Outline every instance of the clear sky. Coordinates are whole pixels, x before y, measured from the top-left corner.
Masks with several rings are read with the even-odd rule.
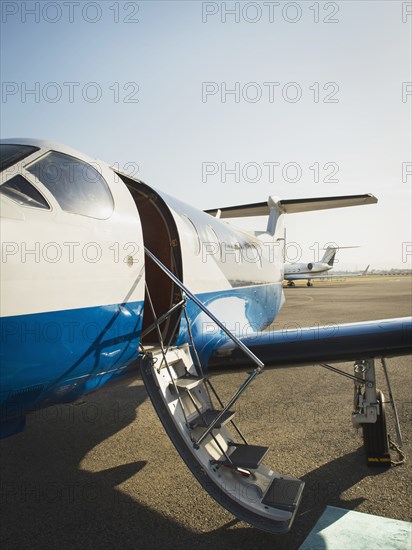
[[[37,137],[59,141],[108,162],[201,209],[266,200],[269,195],[288,198],[372,192],[380,199],[378,205],[287,217],[287,241],[300,243],[303,259],[313,260],[313,250],[329,242],[362,247],[339,252],[340,268],[412,267],[411,220],[411,109],[412,103],[411,48],[412,2],[384,1],[295,2],[105,1],[20,2],[1,1],[1,137]],[[255,220],[251,227],[261,228],[263,220]]]

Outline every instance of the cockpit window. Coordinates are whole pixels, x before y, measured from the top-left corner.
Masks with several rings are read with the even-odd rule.
[[[12,144],[0,144],[0,171],[2,171],[23,159],[40,149],[38,147],[22,145]]]
[[[93,166],[77,158],[53,151],[40,158],[25,169],[32,174],[52,193],[63,210],[72,213],[99,219],[106,219],[113,213],[113,199],[105,179]]]
[[[0,193],[3,194],[11,199],[21,205],[50,210],[50,207],[45,199],[36,188],[20,175],[16,175],[5,183],[0,186]]]

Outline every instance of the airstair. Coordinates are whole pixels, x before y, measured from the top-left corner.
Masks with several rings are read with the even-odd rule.
[[[261,374],[264,364],[214,316],[183,284],[179,279],[146,248],[146,254],[169,276],[182,292],[182,299],[165,314],[158,317],[152,307],[153,324],[145,330],[145,335],[156,329],[158,340],[156,345],[144,346],[141,372],[143,380],[155,409],[167,433],[181,456],[198,481],[215,500],[238,518],[270,533],[285,533],[290,529],[300,502],[304,485],[301,480],[277,473],[262,463],[268,451],[268,447],[249,444],[235,421],[234,405],[257,375]],[[246,353],[256,366],[225,405],[222,401],[210,378],[205,375],[194,344],[185,305],[189,300],[193,301],[200,309]],[[179,308],[186,319],[190,342],[178,347],[165,346],[159,325]]]

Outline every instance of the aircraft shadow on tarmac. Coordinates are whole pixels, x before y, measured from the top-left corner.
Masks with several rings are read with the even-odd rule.
[[[295,549],[302,543],[327,504],[354,509],[363,499],[341,501],[341,494],[364,478],[377,473],[362,465],[361,449],[336,459],[306,474],[303,479],[306,483],[304,497],[291,533],[281,536],[274,536],[247,526],[240,527],[234,518],[216,530],[200,533],[185,527],[132,498],[117,489],[119,484],[135,476],[135,483],[139,484],[139,473],[146,465],[145,460],[118,465],[100,472],[89,472],[81,469],[81,461],[100,443],[138,419],[140,406],[148,396],[143,386],[130,386],[110,391],[103,390],[88,410],[71,404],[30,418],[25,433],[1,442],[0,450],[1,468],[1,503],[0,530],[3,549],[26,548],[83,548],[152,548],[159,549],[180,548],[213,549],[264,548]],[[113,462],[120,463],[122,449],[113,447]],[[177,480],[175,506],[179,505]],[[139,456],[145,453],[140,448]]]
[[[293,287],[288,286],[283,284],[283,289],[287,289],[291,294],[300,290],[305,290],[308,292],[316,292],[316,290],[332,289],[337,288],[345,288],[345,284],[347,287],[349,283],[344,282],[338,283],[329,283],[326,285],[323,283],[314,284],[312,287],[307,287],[307,285],[297,285]]]

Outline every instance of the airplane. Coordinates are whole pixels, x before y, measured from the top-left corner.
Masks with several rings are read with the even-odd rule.
[[[354,248],[352,247],[346,247],[328,246],[320,262],[303,262],[285,263],[284,268],[284,279],[288,281],[287,286],[290,287],[294,287],[295,285],[294,281],[299,280],[307,280],[307,287],[313,287],[312,279],[328,279],[337,277],[341,278],[341,275],[330,274],[326,275],[333,267],[336,254],[340,248]],[[370,266],[368,265],[364,271],[360,273],[356,273],[345,274],[345,277],[362,276],[366,275]]]
[[[36,139],[12,139],[0,141],[1,273],[0,431],[3,438],[24,430],[26,415],[43,407],[73,402],[109,383],[125,382],[139,372],[161,422],[184,461],[205,490],[232,514],[256,527],[272,533],[286,533],[291,527],[305,487],[301,480],[272,470],[263,463],[268,447],[249,444],[234,418],[233,406],[265,366],[319,364],[352,379],[355,385],[354,424],[362,427],[368,464],[390,465],[382,394],[376,387],[375,360],[384,358],[411,354],[411,317],[284,331],[263,330],[271,325],[284,302],[282,228],[284,214],[377,203],[373,194],[283,200],[272,196],[265,202],[200,211],[100,161],[95,160],[64,145]],[[206,371],[211,364],[255,366],[225,405]],[[267,230],[258,235],[237,228],[224,219],[246,216],[266,216]],[[354,361],[354,376],[343,373],[328,363]]]
[[[330,246],[327,249],[320,262],[313,262],[303,263],[301,262],[285,263],[284,268],[284,279],[288,281],[288,286],[294,286],[294,280],[300,280],[307,279],[307,286],[313,286],[311,280],[319,274],[324,273],[332,269],[338,248]]]

